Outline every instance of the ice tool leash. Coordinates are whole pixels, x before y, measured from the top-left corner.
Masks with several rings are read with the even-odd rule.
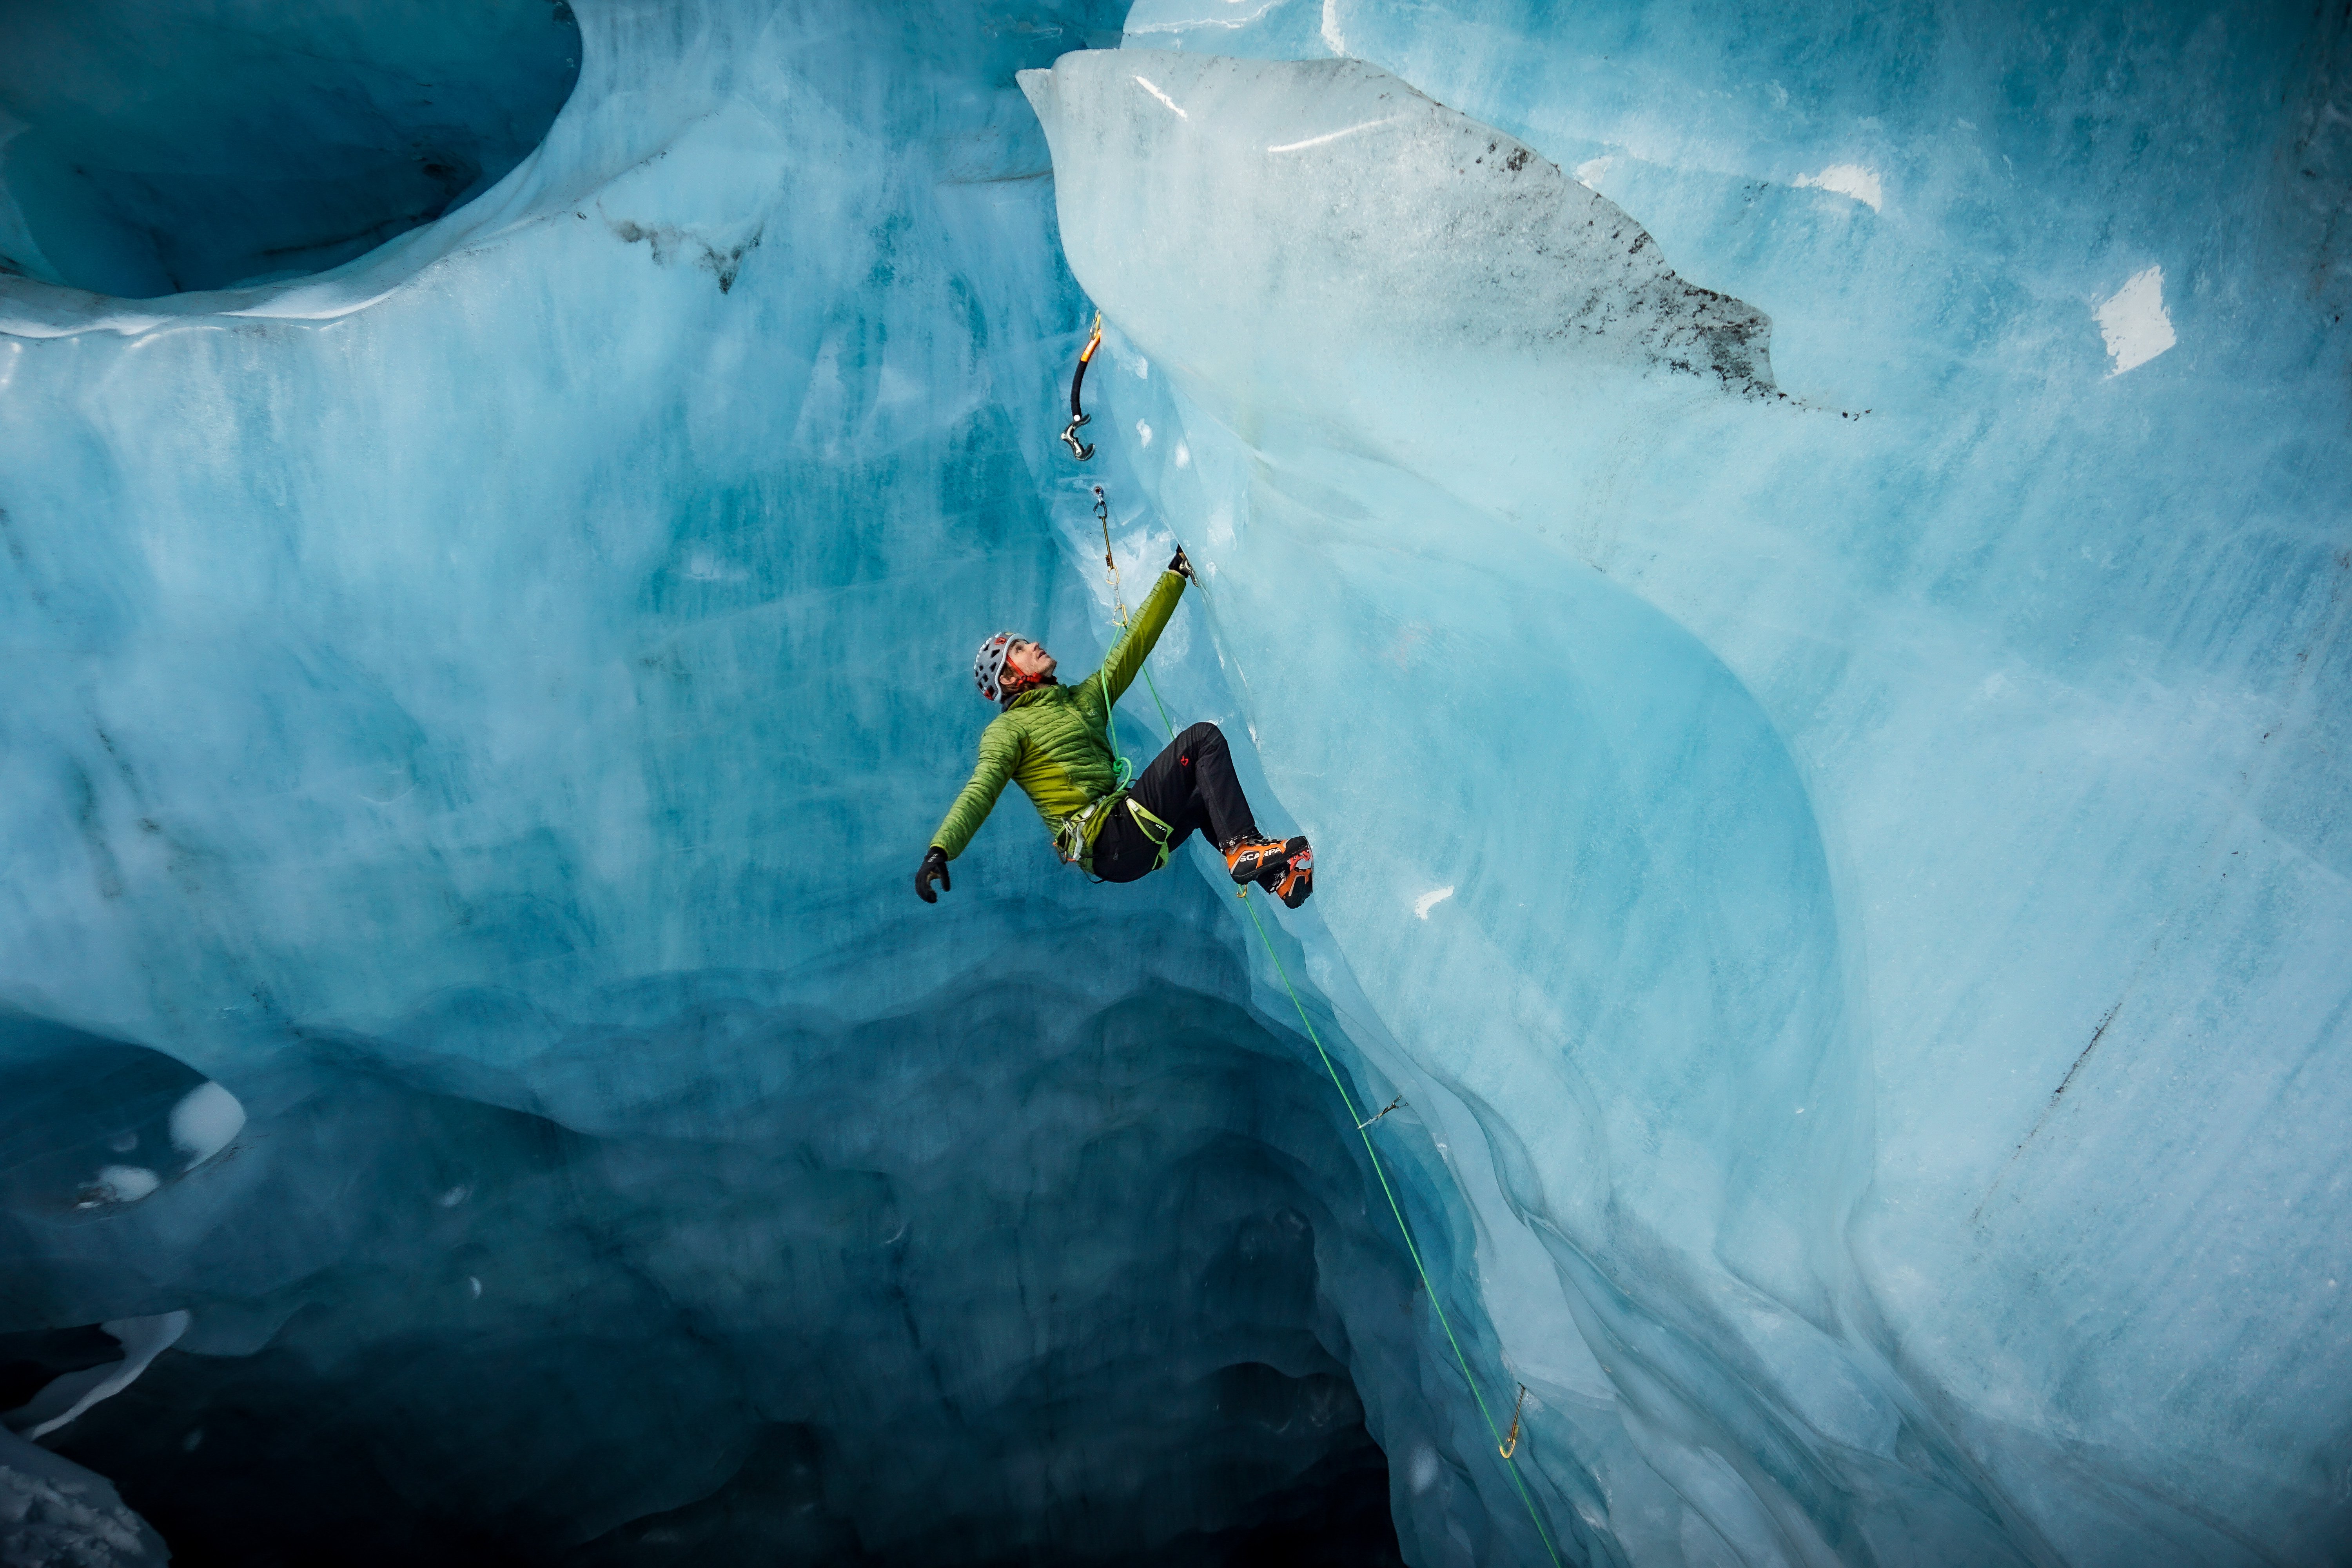
[[[1361,1142],[1431,1308],[1452,1349],[1513,1489],[1522,1503],[1553,1568],[1560,1568],[1560,1557],[1515,1463],[1527,1388],[1519,1384],[1507,1438],[1503,1435],[1427,1270],[1370,1130],[1403,1103],[1402,1095],[1377,1114],[1365,1119],[1327,1050],[1244,886],[1238,897]],[[1089,460],[1096,447],[1077,442],[1076,431],[1089,420],[1080,407],[1080,389],[1087,364],[1102,341],[1102,319],[1097,311],[1091,335],[1078,361],[1071,389],[1072,419],[1061,436],[1080,461]],[[1103,486],[1096,485],[1095,514],[1101,526],[1118,624],[1124,633],[1129,624],[1108,527],[1108,507]],[[1144,830],[1158,846],[1155,871],[1168,860],[1171,826],[1139,808],[1134,808]],[[1124,789],[1133,768],[1119,752],[1107,679],[1103,689],[1107,730],[1118,767],[1116,789]],[[1174,728],[1147,663],[1139,668],[1171,745],[1174,742]],[[1204,610],[1213,615],[1207,587],[1195,576]]]

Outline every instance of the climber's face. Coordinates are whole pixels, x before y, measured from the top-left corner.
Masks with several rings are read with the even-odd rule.
[[[1006,657],[1007,666],[1033,683],[1053,674],[1057,667],[1057,660],[1038,643],[1016,638],[1009,647]]]

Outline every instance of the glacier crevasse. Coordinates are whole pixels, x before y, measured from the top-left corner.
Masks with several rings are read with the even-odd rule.
[[[1009,802],[934,910],[901,887],[979,722],[961,667],[998,623],[1099,647],[1111,619],[1082,474],[1051,440],[1087,299],[1113,327],[1092,391],[1128,580],[1182,538],[1206,580],[1155,661],[1173,710],[1225,723],[1265,819],[1316,837],[1322,888],[1276,937],[1365,1103],[1409,1102],[1377,1136],[1490,1402],[1529,1389],[1517,1471],[1565,1557],[1643,1563],[2332,1561],[2347,1534],[2340,1224],[2348,982],[2344,797],[2345,26],[2281,12],[1671,7],[1145,0],[1131,10],[580,5],[581,81],[539,149],[474,202],[319,278],[133,304],[0,279],[0,503],[11,580],[0,978],[37,1053],[163,1049],[241,1102],[245,1130],[161,1190],[74,1222],[57,1186],[10,1192],[11,1330],[192,1310],[187,1336],[62,1436],[163,1528],[219,1529],[198,1493],[325,1464],[412,1554],[482,1519],[533,1558],[655,1563],[721,1553],[1200,1561],[1296,1507],[1333,1517],[1382,1448],[1398,1551],[1416,1564],[1543,1559],[1279,987],[1199,864],[1134,889],[1076,885]],[[284,1540],[340,1542],[333,1509],[281,1503]]]

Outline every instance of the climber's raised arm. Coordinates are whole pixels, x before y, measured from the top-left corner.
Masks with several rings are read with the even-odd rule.
[[[1168,623],[1190,577],[1192,568],[1180,548],[1150,593],[1131,618],[1127,629],[1107,656],[1100,679],[1108,686],[1107,700],[1115,704],[1136,677]]]

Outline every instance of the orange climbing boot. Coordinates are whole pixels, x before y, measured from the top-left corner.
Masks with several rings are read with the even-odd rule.
[[[1300,907],[1312,894],[1314,861],[1311,847],[1304,837],[1295,837],[1283,846],[1279,862],[1260,879],[1261,884],[1293,910]]]
[[[1241,885],[1264,881],[1269,873],[1280,868],[1287,847],[1282,841],[1250,836],[1234,838],[1221,847],[1233,881]]]

